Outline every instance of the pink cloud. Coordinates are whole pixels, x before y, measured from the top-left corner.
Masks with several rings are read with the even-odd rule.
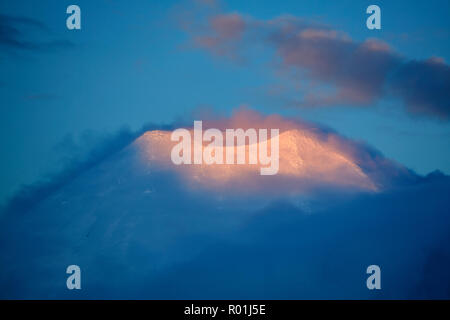
[[[435,57],[419,61],[409,60],[397,53],[386,43],[376,39],[370,38],[362,42],[352,40],[347,34],[329,27],[306,22],[296,17],[284,16],[269,20],[260,20],[237,13],[229,14],[219,10],[212,10],[207,14],[198,16],[199,21],[195,20],[197,27],[186,30],[190,36],[194,46],[204,49],[213,55],[227,58],[237,61],[243,61],[252,47],[264,48],[274,53],[274,59],[280,62],[278,68],[300,73],[302,77],[317,83],[316,89],[320,89],[322,85],[334,88],[331,92],[327,90],[317,90],[313,92],[298,91],[304,98],[296,103],[299,107],[344,105],[365,106],[373,105],[380,99],[386,97],[395,97],[404,102],[407,111],[411,114],[437,118],[444,120],[450,119],[450,68],[445,62]]]

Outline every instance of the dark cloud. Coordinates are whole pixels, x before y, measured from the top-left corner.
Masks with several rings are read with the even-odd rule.
[[[443,60],[436,58],[431,58],[424,61],[410,61],[401,65],[398,70],[392,77],[392,91],[403,99],[409,112],[417,115],[434,116],[444,120],[450,120],[450,67]]]
[[[261,21],[237,13],[227,14],[216,10],[207,15],[203,14],[191,22],[182,24],[183,29],[191,36],[193,46],[207,50],[213,55],[227,57],[237,61],[243,61],[247,52],[256,52],[251,48],[270,49],[274,51],[280,69],[289,74],[296,73],[311,81],[308,92],[303,91],[303,100],[296,99],[296,105],[304,107],[319,106],[353,105],[360,106],[372,105],[382,98],[388,96],[400,98],[404,103],[408,112],[412,114],[431,117],[448,121],[450,117],[450,69],[448,64],[438,58],[417,61],[409,59],[395,52],[388,44],[376,39],[368,39],[363,42],[357,42],[344,33],[326,26],[314,24],[295,17],[287,16]]]
[[[259,211],[240,228],[221,241],[212,244],[198,256],[175,267],[151,284],[155,291],[148,293],[151,298],[226,299],[448,299],[450,295],[450,283],[447,271],[450,266],[449,249],[445,242],[450,224],[450,217],[447,211],[449,202],[445,195],[450,186],[448,177],[391,193],[372,196],[359,196],[310,214],[286,202],[275,203]],[[380,265],[382,273],[381,291],[368,291],[365,285],[366,276],[365,269],[372,264]],[[211,283],[217,283],[217,279],[221,279],[219,286],[210,287]],[[433,211],[428,207],[434,202]]]
[[[46,25],[40,21],[32,18],[13,16],[0,14],[0,46],[9,50],[16,51],[42,51],[62,49],[70,47],[74,45],[71,41],[59,39],[52,39],[52,33]]]

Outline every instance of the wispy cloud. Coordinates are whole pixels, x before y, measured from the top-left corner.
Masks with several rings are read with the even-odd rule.
[[[41,51],[54,50],[72,47],[74,44],[70,41],[62,39],[52,39],[52,32],[44,23],[36,19],[32,18],[0,14],[0,47],[2,47],[12,51]]]
[[[37,93],[39,94],[35,94],[25,95],[23,98],[28,101],[51,101],[57,99],[58,97],[57,95],[45,93]]]

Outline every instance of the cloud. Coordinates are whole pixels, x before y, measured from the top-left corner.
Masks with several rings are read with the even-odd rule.
[[[317,191],[313,195],[277,193],[278,185],[267,185],[264,192],[250,196],[245,191],[229,198],[230,191],[213,188],[187,188],[180,173],[142,163],[142,151],[137,144],[145,132],[161,132],[173,130],[173,126],[150,126],[137,132],[123,131],[106,139],[85,156],[76,157],[62,173],[46,182],[24,190],[13,200],[0,217],[0,297],[8,299],[109,299],[297,299],[301,298],[350,299],[381,298],[388,299],[449,298],[448,281],[449,258],[448,233],[450,227],[449,204],[450,178],[437,172],[425,177],[417,176],[392,163],[370,147],[342,138],[338,134],[311,124],[243,112],[230,119],[212,119],[213,124],[228,126],[233,123],[265,125],[278,122],[287,133],[294,126],[312,137],[315,144],[325,144],[327,152],[333,147],[353,161],[373,180],[384,172],[385,180],[398,181],[393,186],[373,192],[344,193],[342,185]],[[372,264],[380,264],[382,272],[382,291],[366,290],[366,267]],[[82,291],[67,290],[65,269],[72,264],[80,265],[82,272]],[[73,150],[70,138],[66,145]],[[154,156],[161,157],[156,148]]]
[[[439,58],[415,61],[407,58],[394,51],[388,44],[376,39],[368,39],[362,42],[355,41],[344,33],[326,26],[313,23],[291,16],[283,16],[268,20],[258,20],[235,12],[230,14],[215,10],[197,17],[193,14],[194,20],[190,23],[185,23],[183,28],[190,37],[193,45],[217,56],[231,58],[236,61],[243,61],[246,54],[254,48],[262,48],[273,52],[279,69],[288,74],[297,73],[310,82],[309,92],[301,92],[304,97],[295,104],[302,107],[348,105],[363,106],[372,105],[384,97],[396,97],[403,101],[408,112],[413,115],[429,117],[446,121],[450,120],[450,66]]]
[[[57,95],[44,93],[40,93],[38,94],[33,94],[27,95],[23,97],[25,100],[32,101],[49,101],[57,99],[58,97]]]
[[[443,299],[450,297],[448,270],[450,250],[447,245],[450,217],[446,209],[450,204],[444,193],[450,186],[448,177],[425,184],[420,184],[394,192],[353,198],[311,213],[285,202],[276,202],[257,212],[241,226],[221,241],[212,244],[200,254],[189,260],[179,264],[151,282],[156,291],[148,293],[149,298],[224,299]],[[382,290],[368,291],[365,285],[367,277],[365,270],[370,264],[380,265],[382,272]],[[211,283],[216,283],[221,278],[219,286],[210,287]],[[429,205],[434,202],[438,205],[429,210]],[[324,194],[321,202],[328,198]]]
[[[71,47],[75,44],[67,40],[55,39],[51,39],[51,31],[45,24],[40,21],[33,18],[22,17],[0,14],[0,46],[6,49],[14,52],[19,51],[45,51],[61,49]],[[37,38],[41,38],[43,40],[37,40]]]
[[[231,13],[233,14],[219,15],[211,18],[208,23],[210,28],[213,30],[212,35],[200,35],[195,37],[194,40],[196,46],[212,51],[215,54],[221,56],[226,56],[235,59],[239,58],[236,52],[238,48],[234,46],[235,40],[241,38],[245,29],[245,21],[240,15]]]
[[[441,58],[431,58],[424,61],[410,61],[402,65],[394,75],[392,81],[392,87],[394,92],[403,99],[408,110],[411,114],[434,116],[444,120],[450,120],[450,104],[449,100],[450,88],[450,67]]]

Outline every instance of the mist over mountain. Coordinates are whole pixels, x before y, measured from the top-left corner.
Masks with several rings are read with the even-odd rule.
[[[123,132],[99,145],[89,156],[48,181],[23,190],[4,207],[0,216],[0,294],[2,298],[46,299],[50,298],[123,299],[283,299],[446,298],[450,298],[450,250],[448,246],[450,225],[450,178],[438,172],[423,177],[384,157],[373,148],[310,125],[253,114],[251,123],[255,126],[276,125],[282,129],[280,136],[280,176],[261,176],[255,173],[233,166],[226,180],[214,179],[215,171],[223,168],[175,167],[164,152],[170,150],[168,140],[153,137],[164,137],[173,127],[156,128],[137,134]],[[66,290],[66,267],[73,264],[81,266],[82,290]],[[381,290],[368,291],[366,268],[373,264],[379,265],[382,271]],[[246,125],[239,119],[251,117],[249,113],[212,124],[217,126]],[[286,169],[292,159],[301,159],[308,170],[301,166]],[[291,153],[295,145],[299,153]]]

